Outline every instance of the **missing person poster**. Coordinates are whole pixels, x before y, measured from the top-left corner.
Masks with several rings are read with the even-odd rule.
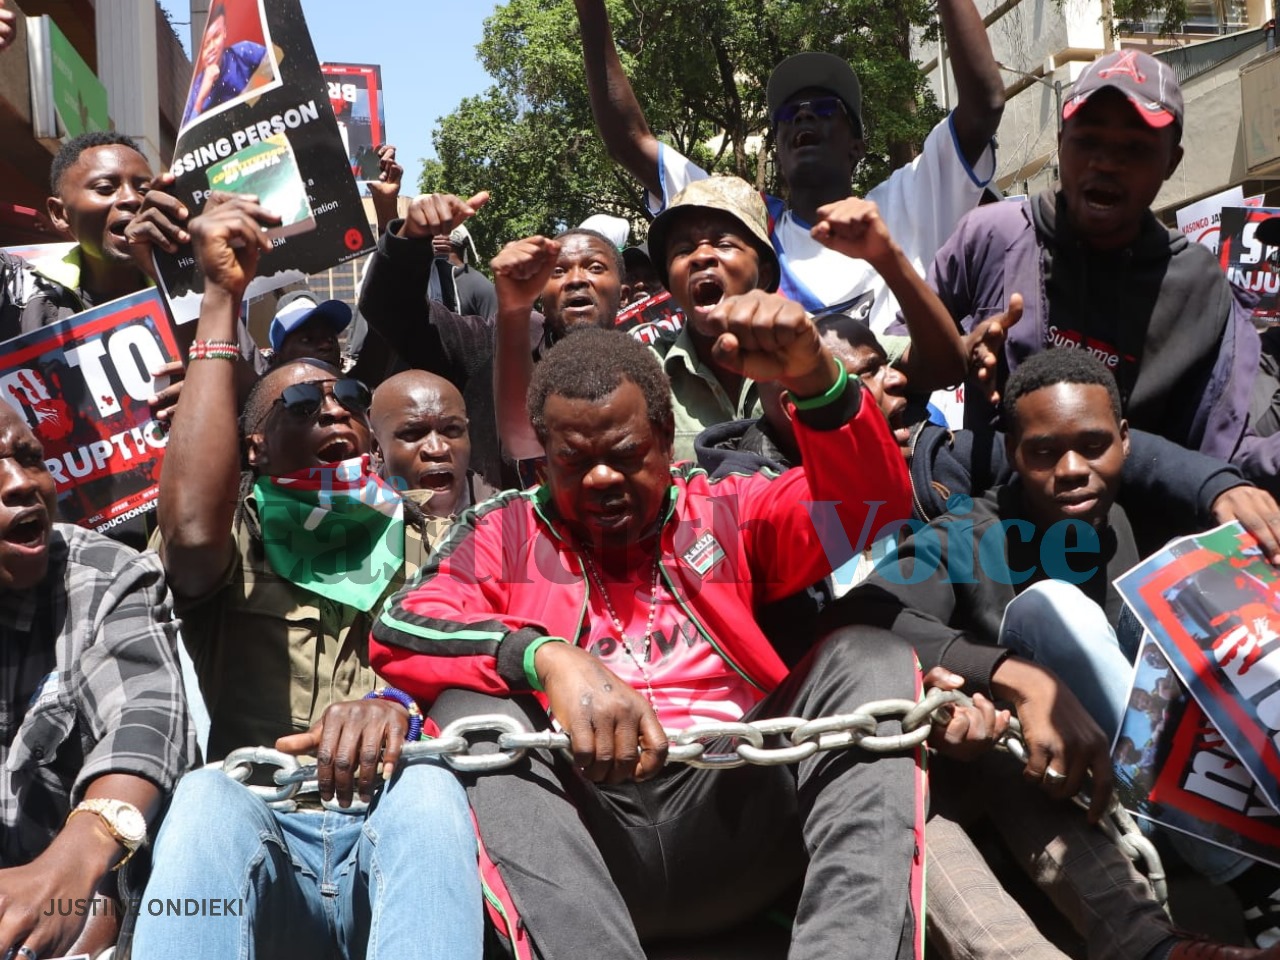
[[[1238,757],[1273,809],[1280,810],[1280,605],[1280,574],[1263,556],[1255,541],[1235,522],[1202,534],[1176,540],[1116,581],[1116,587],[1169,661],[1177,676]]]
[[[1156,643],[1148,635],[1139,654],[1131,695],[1112,753],[1118,799],[1132,814],[1280,867],[1280,816],[1270,807],[1246,769],[1219,732],[1182,685]]]
[[[1227,207],[1222,210],[1219,255],[1220,264],[1230,279],[1259,298],[1253,314],[1255,322],[1273,324],[1280,321],[1280,270],[1276,263],[1278,248],[1261,242],[1255,235],[1258,225],[1273,216],[1280,215],[1280,208],[1258,207]]]
[[[5,342],[0,363],[0,398],[21,413],[44,446],[45,461],[56,483],[60,520],[103,531],[154,509],[167,434],[163,425],[153,419],[148,399],[168,384],[157,383],[151,373],[180,356],[160,292],[150,289],[114,301]]]
[[[377,148],[386,142],[384,105],[380,66],[365,64],[323,63],[320,68],[327,81],[329,100],[343,136],[354,177],[362,181],[377,180],[380,172]]]
[[[213,0],[197,55],[171,170],[177,179],[171,191],[197,216],[213,190],[258,194],[261,204],[282,217],[283,224],[271,232],[275,248],[260,259],[257,277],[245,296],[249,299],[371,251],[373,241],[302,12],[299,0]],[[163,288],[178,323],[196,318],[204,282],[189,246],[172,255],[157,250],[156,260]]]

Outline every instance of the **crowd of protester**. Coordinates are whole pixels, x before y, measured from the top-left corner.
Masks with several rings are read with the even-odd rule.
[[[0,255],[0,340],[23,334],[153,284],[152,249],[191,249],[206,282],[198,321],[177,329],[185,360],[151,372],[166,384],[150,401],[169,433],[155,514],[104,535],[57,521],[55,483],[23,412],[0,402],[0,954],[32,960],[115,949],[117,957],[641,958],[785,912],[791,958],[920,958],[925,940],[944,958],[1063,957],[989,865],[971,832],[980,819],[1078,933],[1091,960],[1242,960],[1280,957],[1280,870],[1174,831],[1156,836],[1167,856],[1233,892],[1249,945],[1217,943],[1184,931],[1162,908],[1149,881],[1095,825],[1113,799],[1111,744],[1127,706],[1141,631],[1112,581],[1171,537],[1235,520],[1280,564],[1279,437],[1255,411],[1272,393],[1249,306],[1205,250],[1162,226],[1149,208],[1183,156],[1184,102],[1169,67],[1141,53],[1111,52],[1085,70],[1062,109],[1058,186],[1034,198],[980,205],[992,178],[1004,88],[973,0],[938,0],[958,98],[915,159],[860,198],[850,194],[870,108],[848,63],[821,51],[782,56],[766,91],[785,200],[702,170],[651,133],[615,48],[604,0],[575,0],[591,107],[608,153],[649,192],[647,242],[629,246],[629,224],[604,215],[550,237],[511,238],[483,270],[466,224],[490,196],[420,195],[396,211],[403,171],[386,145],[372,190],[379,235],[355,306],[297,291],[280,298],[261,350],[245,323],[245,295],[278,217],[251,196],[216,194],[194,219],[127,136],[94,132],[66,141],[52,163],[48,215],[74,245],[54,260]],[[917,698],[925,685],[969,694],[936,720],[927,746],[877,756],[861,748],[799,751],[795,763],[709,769],[667,762],[670,735],[693,725],[833,716],[873,701]],[[569,734],[570,750],[534,749],[499,773],[400,759],[403,746],[476,714]],[[256,745],[315,763],[318,788],[281,807],[222,770],[229,753]],[[930,392],[965,382],[964,430],[930,419]],[[1027,749],[1021,764],[992,751],[1016,715]],[[210,80],[188,109],[217,106]],[[0,51],[13,20],[0,1]],[[895,718],[865,733],[901,733]]]

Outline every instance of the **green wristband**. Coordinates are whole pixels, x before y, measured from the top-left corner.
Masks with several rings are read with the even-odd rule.
[[[791,401],[798,410],[814,410],[828,405],[839,399],[843,394],[847,386],[849,379],[848,373],[843,363],[835,360],[838,372],[836,381],[828,390],[817,396],[806,398],[798,398],[791,394]]]
[[[562,638],[551,636],[544,636],[536,639],[527,646],[523,656],[523,668],[532,690],[543,692],[543,687],[536,673],[534,660],[536,653],[540,647],[549,642],[558,642],[563,643],[567,641]]]

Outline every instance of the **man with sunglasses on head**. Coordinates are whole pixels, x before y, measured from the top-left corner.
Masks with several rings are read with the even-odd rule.
[[[372,471],[368,388],[321,361],[303,358],[277,366],[256,384],[237,423],[235,326],[245,289],[269,240],[263,230],[279,220],[247,196],[211,205],[189,228],[207,284],[181,404],[200,414],[176,418],[170,437],[159,497],[160,551],[211,719],[208,754],[218,761],[234,748],[262,745],[317,758],[319,795],[302,793],[293,812],[279,811],[216,768],[197,771],[181,781],[155,845],[155,868],[145,895],[148,902],[215,902],[235,905],[229,916],[141,917],[134,951],[141,957],[176,956],[199,942],[201,956],[445,957],[479,959],[482,936],[476,845],[463,794],[451,774],[429,762],[396,767],[403,742],[420,736],[422,720],[413,699],[380,683],[368,664],[367,638],[378,604],[424,561],[428,547],[411,522],[421,514]],[[241,476],[240,441],[251,469]]]
[[[790,199],[767,197],[771,225],[770,238],[783,268],[779,292],[813,312],[846,312],[882,331],[893,320],[897,305],[883,278],[868,264],[830,249],[810,235],[829,205],[851,196],[851,177],[866,151],[861,85],[847,62],[830,54],[805,51],[777,65],[768,82],[767,99],[778,165]],[[927,264],[965,212],[976,206],[995,168],[993,139],[1004,108],[1003,86],[981,18],[971,0],[940,0],[938,5],[959,99],[953,112],[931,132],[920,155],[867,193],[917,272],[923,275]],[[708,174],[652,134],[624,71],[612,38],[604,0],[575,0],[581,29],[588,88],[596,122],[611,156],[646,186],[650,211],[660,213],[690,182]]]

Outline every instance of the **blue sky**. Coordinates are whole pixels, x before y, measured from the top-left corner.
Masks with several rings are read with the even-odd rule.
[[[405,194],[415,193],[423,157],[435,156],[430,137],[439,117],[451,113],[463,97],[483,92],[492,82],[476,59],[475,48],[482,36],[484,19],[499,5],[495,0],[471,0],[447,5],[435,0],[371,0],[304,0],[304,11],[320,61],[381,64],[382,70],[388,138],[398,149],[397,157],[405,168]],[[186,0],[158,0],[176,22],[190,20],[189,6]],[[184,24],[176,28],[190,55],[190,27]]]

